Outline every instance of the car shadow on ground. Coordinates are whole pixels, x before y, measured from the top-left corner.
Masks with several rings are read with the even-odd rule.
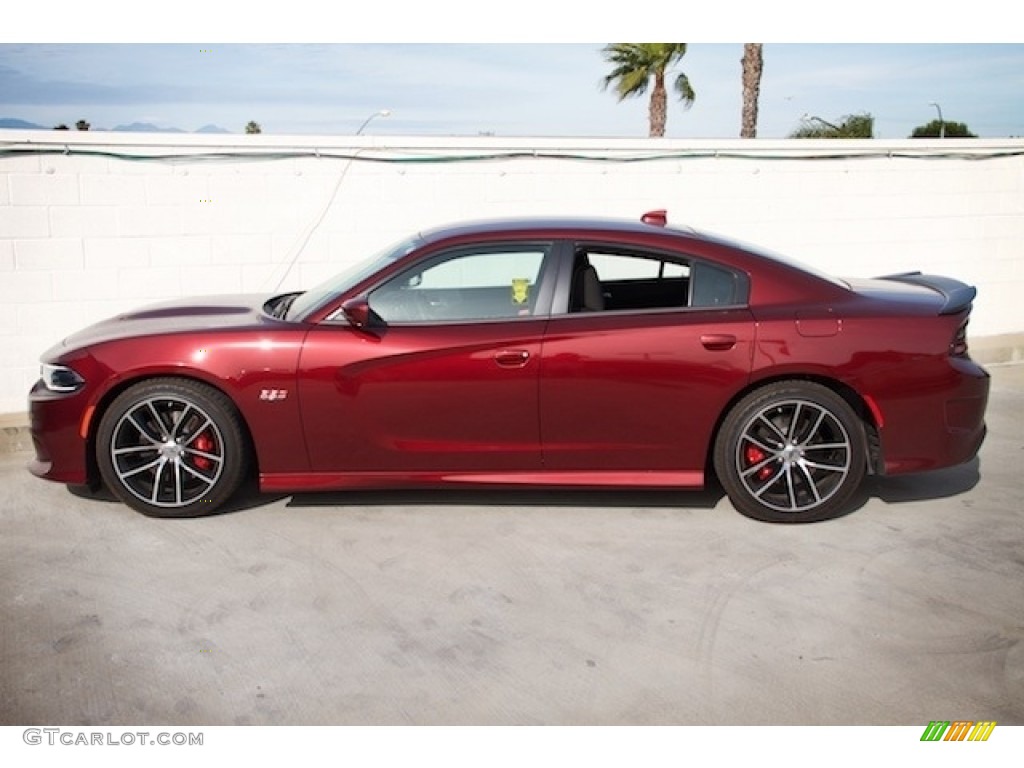
[[[213,517],[249,510],[269,505],[282,499],[288,498],[288,494],[260,493],[255,477],[246,480],[231,498],[212,513],[201,509],[194,514],[178,515],[169,515],[168,518],[179,518],[183,519]],[[78,485],[68,485],[68,491],[71,495],[94,502],[118,504],[123,503],[103,485],[98,488]]]
[[[980,481],[980,459],[976,457],[969,462],[952,468],[895,476],[867,476],[860,490],[870,496],[890,504],[905,502],[923,501],[957,496],[973,489]]]
[[[345,507],[386,506],[455,506],[549,507],[554,506],[577,507],[629,507],[710,509],[716,507],[726,494],[714,477],[704,490],[641,489],[518,489],[473,488],[414,490],[361,490],[294,494],[286,505],[291,508],[323,506]],[[963,494],[976,486],[980,479],[980,461],[976,458],[967,464],[946,469],[893,477],[867,476],[842,514],[856,512],[874,498],[888,504],[893,504],[943,498]]]
[[[666,489],[513,489],[481,488],[376,490],[364,490],[294,494],[287,507],[326,506],[348,507],[355,506],[459,506],[516,507],[575,507],[714,508],[725,494],[717,486],[698,491]]]
[[[713,509],[726,495],[717,480],[712,479],[704,490],[642,489],[542,489],[469,488],[360,490],[285,494],[260,492],[255,479],[251,479],[226,503],[215,512],[193,515],[197,517],[209,517],[235,513],[266,506],[287,498],[287,508],[322,507],[450,506],[525,507],[687,508],[692,509]],[[980,460],[976,458],[967,464],[942,470],[891,477],[867,476],[842,515],[854,513],[875,497],[888,505],[956,496],[974,488],[980,480]],[[121,503],[106,489],[93,490],[78,486],[69,486],[69,493],[91,501]]]

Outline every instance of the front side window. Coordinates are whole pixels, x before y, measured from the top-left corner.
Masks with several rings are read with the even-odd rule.
[[[398,275],[369,294],[370,309],[387,324],[428,323],[521,318],[533,316],[537,310],[538,293],[544,269],[550,259],[551,248],[549,244],[538,244],[465,248],[433,257]]]

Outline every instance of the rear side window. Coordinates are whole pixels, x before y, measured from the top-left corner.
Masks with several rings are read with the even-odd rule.
[[[569,312],[576,312],[676,309],[742,305],[746,303],[748,291],[746,276],[728,268],[678,254],[578,244],[575,251],[570,291]]]
[[[697,307],[735,306],[747,303],[746,277],[732,270],[705,262],[696,262],[693,266],[693,272],[691,284],[690,306]]]
[[[589,260],[604,281],[634,281],[666,279],[680,279],[688,277],[689,264],[669,261],[651,256],[594,252],[588,254]]]

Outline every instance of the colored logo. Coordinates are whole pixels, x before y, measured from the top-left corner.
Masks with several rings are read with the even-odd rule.
[[[926,728],[920,740],[925,741],[987,741],[997,723],[993,721],[931,721]]]

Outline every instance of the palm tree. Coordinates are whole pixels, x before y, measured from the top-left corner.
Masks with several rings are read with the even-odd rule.
[[[614,69],[604,80],[604,89],[613,86],[620,100],[644,94],[653,81],[649,111],[650,137],[664,137],[667,114],[667,94],[665,82],[666,74],[670,67],[680,61],[686,53],[687,43],[618,43],[605,46],[603,53],[606,61],[614,65]],[[695,93],[686,75],[679,72],[674,81],[674,88],[685,108],[689,108],[695,100]]]
[[[763,67],[762,44],[749,44],[744,44],[744,53],[741,61],[742,67],[742,90],[743,98],[741,131],[740,138],[755,138],[758,113],[759,90]]]

